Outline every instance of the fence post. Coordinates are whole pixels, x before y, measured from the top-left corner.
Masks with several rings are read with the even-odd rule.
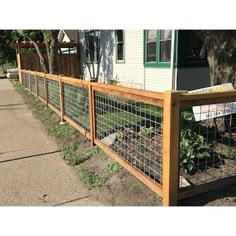
[[[94,80],[90,80],[89,83],[88,87],[89,103],[89,110],[90,126],[91,142],[91,146],[94,146],[95,134],[95,118],[94,101],[94,93],[92,87],[92,83],[96,81]]]
[[[48,106],[48,88],[46,74],[44,74],[44,83],[45,97],[45,101],[47,108]]]
[[[36,72],[34,73],[35,79],[35,88],[36,92],[35,90],[36,94],[36,101],[38,101],[38,83],[37,79]]]
[[[16,50],[17,55],[17,59],[18,71],[19,80],[22,85],[22,81],[21,66],[21,58],[20,49],[18,46]]]
[[[57,77],[59,78],[59,83],[60,99],[60,104],[61,116],[61,120],[60,124],[64,124],[64,94],[63,87],[64,85],[61,79],[61,76],[63,76],[63,74],[61,74]]]
[[[180,96],[181,92],[175,91],[166,91],[164,95],[164,106],[163,129],[163,179],[162,183],[163,193],[163,206],[173,206],[177,205],[178,200],[179,180],[179,152],[180,130]]]

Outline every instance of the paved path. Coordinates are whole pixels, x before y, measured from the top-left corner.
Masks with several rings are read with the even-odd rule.
[[[102,205],[100,202],[96,201],[87,189],[83,188],[76,175],[73,169],[64,162],[58,150],[58,146],[52,138],[48,136],[41,123],[34,117],[22,98],[15,90],[10,82],[6,79],[0,79],[0,206],[14,206],[18,205],[23,206],[28,205],[32,206],[43,205]]]

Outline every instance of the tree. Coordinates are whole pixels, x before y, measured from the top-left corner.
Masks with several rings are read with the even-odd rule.
[[[10,44],[12,40],[12,36],[11,34],[12,30],[0,30],[0,65],[7,63],[15,63],[16,55],[15,50],[9,47],[9,43]]]
[[[236,89],[236,30],[201,30],[201,35],[206,46],[207,52],[208,61],[210,73],[210,80],[211,86],[231,82]],[[217,118],[213,119],[216,126],[219,131],[225,131],[226,127],[229,127],[229,122],[233,128],[235,125],[235,114],[231,114],[222,118]]]
[[[40,63],[42,68],[45,73],[58,74],[58,64],[57,60],[58,48],[58,36],[59,30],[18,30],[13,32],[13,38],[16,40],[22,39],[28,41],[32,43],[40,59]],[[41,48],[39,47],[39,43],[43,41],[45,44],[47,57],[47,61],[44,57],[44,55]]]
[[[201,30],[201,34],[206,46],[208,55],[208,61],[210,73],[210,82],[212,86],[215,85],[231,82],[236,88],[236,30]]]

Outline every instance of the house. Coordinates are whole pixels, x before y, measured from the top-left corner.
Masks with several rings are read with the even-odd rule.
[[[79,31],[77,30],[60,30],[58,36],[58,41],[61,42],[66,42],[64,43],[72,42],[76,42],[76,43],[78,42],[79,34],[78,35]],[[75,54],[77,53],[77,47],[73,47],[75,48],[70,49],[72,48],[61,48],[61,52],[64,54],[68,53]]]
[[[101,30],[80,30],[79,34],[81,61],[83,65],[84,75],[85,79],[94,78],[98,78],[98,82],[113,83],[130,87],[156,91],[163,91],[172,89],[185,90],[190,90],[209,86],[210,84],[206,50],[198,32],[195,30]]]

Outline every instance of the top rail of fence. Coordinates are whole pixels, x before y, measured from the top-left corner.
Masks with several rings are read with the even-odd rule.
[[[139,89],[132,88],[128,88],[123,86],[111,85],[100,83],[92,83],[93,90],[99,91],[101,92],[108,93],[111,95],[113,95],[129,99],[132,99],[141,102],[146,102],[150,104],[159,106],[163,107],[164,101],[164,93],[160,92],[155,92]],[[49,79],[58,81],[61,80],[62,82],[70,84],[75,86],[86,87],[89,85],[90,81],[78,79],[61,75],[60,76],[51,74],[47,74],[40,72],[33,71],[27,70],[20,70],[24,73],[28,73],[29,74],[38,76],[45,77]]]
[[[236,100],[236,89],[232,89],[234,90],[222,91],[211,92],[203,93],[205,92],[187,93],[181,93],[180,100],[180,106],[183,107],[188,107],[198,105],[206,105],[220,103],[235,102]]]

